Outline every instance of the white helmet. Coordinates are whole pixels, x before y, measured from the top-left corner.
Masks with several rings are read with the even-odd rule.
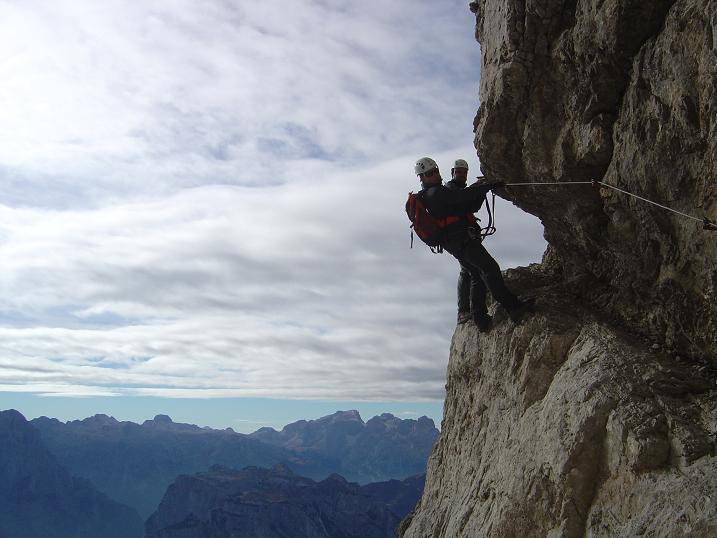
[[[466,161],[462,159],[457,159],[454,164],[454,168],[456,169],[460,168],[468,170],[469,168],[467,161]]]
[[[414,168],[416,175],[422,174],[438,168],[435,161],[429,157],[425,157],[418,160],[415,164]]]

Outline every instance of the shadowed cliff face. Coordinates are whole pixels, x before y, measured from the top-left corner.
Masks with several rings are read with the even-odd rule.
[[[485,0],[470,4],[476,15],[476,34],[482,49],[480,109],[476,117],[476,146],[486,175],[509,182],[578,181],[597,179],[699,217],[717,217],[717,91],[717,4],[703,0],[551,0]],[[566,187],[513,187],[507,194],[518,206],[538,216],[544,224],[546,238],[568,286],[599,308],[610,313],[627,326],[694,357],[717,357],[717,233],[702,230],[700,224],[610,190],[575,185]]]
[[[16,410],[0,411],[0,536],[7,537],[42,538],[86,538],[102,536],[108,538],[131,538],[143,536],[143,523],[138,514],[127,506],[116,503],[96,490],[90,482],[70,475],[64,467],[60,466],[41,441],[40,433]]]
[[[413,506],[422,487],[420,476],[403,482],[375,484],[363,488],[334,474],[319,483],[294,474],[284,466],[277,466],[271,469],[248,467],[240,471],[214,465],[209,472],[179,476],[168,489],[157,511],[146,522],[146,538],[221,538],[233,536],[272,538],[303,536],[314,538],[386,538],[394,536],[400,519],[410,508],[399,511],[407,503]]]
[[[416,511],[402,522],[399,535],[405,537],[566,537],[598,536],[717,537],[717,302],[717,233],[701,230],[701,225],[610,190],[570,184],[564,187],[512,187],[505,196],[542,219],[549,246],[542,266],[507,271],[510,288],[537,297],[536,313],[517,327],[493,304],[494,328],[485,335],[469,324],[457,327],[451,347],[441,434],[430,459],[424,493]],[[583,181],[597,179],[697,216],[717,217],[716,155],[717,95],[717,2],[704,0],[665,1],[621,0],[484,0],[471,3],[482,52],[481,107],[475,119],[477,148],[486,176],[509,182]]]

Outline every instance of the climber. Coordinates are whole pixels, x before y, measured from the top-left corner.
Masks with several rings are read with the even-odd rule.
[[[417,161],[414,168],[423,188],[419,194],[429,213],[435,218],[459,217],[457,221],[442,228],[440,243],[443,248],[455,257],[470,274],[471,283],[480,279],[490,291],[494,299],[506,309],[511,319],[518,324],[526,313],[532,309],[533,301],[522,301],[511,292],[505,284],[499,266],[482,245],[480,235],[475,225],[475,219],[471,220],[467,215],[479,210],[488,191],[503,186],[502,182],[487,184],[475,183],[461,189],[450,189],[442,184],[442,179],[436,162],[427,156]],[[485,304],[485,293],[482,297],[477,293],[473,298],[475,303],[471,305],[473,318],[480,332],[489,332],[492,321]],[[459,180],[464,173],[459,170]]]
[[[457,286],[457,304],[458,308],[457,323],[462,324],[474,318],[475,311],[475,321],[478,326],[487,324],[483,321],[488,313],[480,311],[485,309],[486,296],[487,290],[482,278],[471,279],[471,275],[467,266],[459,260],[460,269]],[[467,183],[468,163],[462,159],[457,159],[451,171],[452,179],[445,184],[450,190],[460,190],[465,188]],[[468,213],[467,217],[475,219],[472,213]],[[476,305],[472,310],[471,304]]]

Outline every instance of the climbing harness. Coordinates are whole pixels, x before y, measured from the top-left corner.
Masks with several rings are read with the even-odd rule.
[[[606,187],[651,204],[684,217],[701,223],[704,230],[717,231],[717,224],[706,217],[700,218],[677,210],[632,193],[620,188],[598,180],[591,181],[567,182],[546,182],[532,183],[528,182],[520,183],[506,183],[504,187],[529,186],[564,185],[584,185],[588,184],[597,187],[598,185]]]
[[[480,236],[481,240],[482,240],[496,232],[495,221],[495,201],[496,195],[491,191],[492,198],[490,203],[488,202],[488,198],[486,193],[485,203],[488,215],[488,222],[487,226],[480,229]]]
[[[487,237],[496,233],[495,220],[495,200],[496,196],[494,192],[490,191],[492,197],[490,203],[488,199],[488,193],[485,194],[484,201],[488,216],[488,221],[487,226],[483,227],[479,226],[475,228],[476,232],[470,236],[473,238],[483,240]],[[476,180],[485,182],[485,176],[478,176]],[[481,219],[475,219],[479,222]]]

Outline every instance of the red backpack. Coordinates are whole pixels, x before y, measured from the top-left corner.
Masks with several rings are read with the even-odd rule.
[[[410,192],[406,204],[406,211],[411,222],[411,249],[413,245],[413,232],[415,231],[419,238],[430,247],[432,252],[439,253],[443,250],[439,242],[442,230],[448,225],[458,222],[461,218],[452,216],[442,219],[438,219],[432,216],[427,210],[419,193]]]

